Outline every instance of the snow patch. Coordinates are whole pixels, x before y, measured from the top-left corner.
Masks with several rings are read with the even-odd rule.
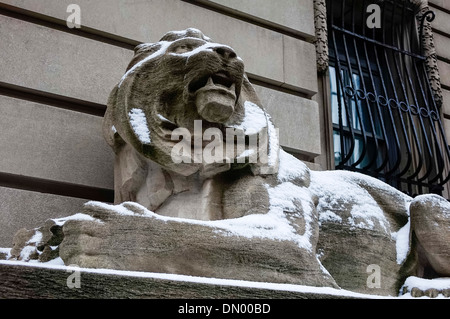
[[[309,170],[305,164],[290,154],[280,149],[279,156],[280,164],[278,172],[278,180],[281,182],[291,181],[292,180],[299,177],[304,178],[308,176]]]
[[[378,220],[380,225],[386,233],[390,233],[388,226],[389,224],[385,217],[383,212],[376,202],[370,197],[371,201],[357,205],[353,206],[351,212],[351,218],[349,218],[349,224],[357,225],[357,227],[362,228],[371,229],[371,230],[375,228],[374,220]],[[356,221],[360,221],[358,225]]]
[[[89,215],[82,213],[79,213],[66,217],[56,219],[52,219],[52,221],[54,221],[56,225],[61,226],[63,226],[66,221],[71,220],[85,220],[92,221],[101,222],[100,220],[96,219]]]
[[[40,231],[35,231],[35,234],[25,243],[28,244],[33,244],[37,245],[38,243],[42,241],[43,235]]]
[[[147,121],[146,116],[142,109],[133,108],[129,113],[130,123],[133,130],[136,135],[142,144],[150,144],[151,142],[150,136],[150,132],[147,125]]]
[[[176,126],[176,124],[169,120],[165,117],[162,115],[158,113],[157,116],[162,122],[166,122],[172,124]]]
[[[65,265],[64,262],[61,257],[57,257],[57,258],[50,260],[51,261],[41,263],[41,264],[48,265],[58,265],[63,266]]]
[[[255,150],[253,149],[246,149],[248,150],[244,150],[241,154],[236,157],[236,161],[237,160],[248,157],[257,155],[255,154]]]
[[[119,205],[113,205],[95,201],[89,201],[84,205],[88,206],[101,208],[107,210],[111,210],[115,213],[124,216],[137,216],[152,217],[161,216],[148,210],[144,207],[137,203],[133,202],[125,202]]]
[[[6,260],[10,258],[11,256],[11,248],[0,248],[0,254],[4,254],[5,256],[5,258]]]
[[[186,37],[188,32],[191,32],[202,33],[199,29],[191,27],[185,30],[177,31],[173,31],[169,32],[172,33],[182,37]],[[206,41],[211,41],[211,38],[208,37],[204,35],[203,36]]]
[[[394,232],[391,234],[392,238],[396,241],[397,261],[397,264],[402,264],[405,260],[408,254],[410,247],[410,236],[409,238],[410,230],[410,221],[408,220],[407,224],[404,225],[398,232]]]
[[[230,125],[229,127],[243,130],[246,135],[252,135],[256,134],[268,126],[268,120],[265,112],[257,105],[249,101],[245,101],[244,105],[245,111],[245,115],[243,121],[238,125]]]
[[[268,187],[271,208],[268,214],[273,215],[277,221],[280,228],[285,233],[277,235],[278,239],[282,237],[286,239],[297,243],[298,246],[312,252],[312,245],[310,239],[312,232],[311,224],[313,223],[313,205],[310,192],[306,188],[297,186],[290,182],[285,182],[272,188]],[[305,222],[305,231],[301,236],[298,232],[287,220],[288,215],[298,218],[304,218]],[[297,207],[298,203],[300,203],[302,207],[301,212]]]
[[[366,229],[373,229],[378,226],[386,232],[396,243],[396,260],[399,265],[405,261],[410,249],[410,222],[404,225],[401,229],[396,232],[390,232],[389,224],[382,210],[374,199],[364,188],[366,186],[389,192],[399,192],[381,181],[356,173],[341,171],[316,172],[311,171],[311,191],[319,197],[318,211],[320,212],[319,217],[319,223],[330,222],[346,223],[352,227]],[[399,194],[399,198],[404,201],[406,211],[409,212],[409,206],[411,202],[411,198],[406,195]],[[338,215],[339,212],[349,208],[351,204],[350,216],[346,216]]]
[[[313,211],[310,193],[306,188],[300,187],[290,183],[283,183],[273,188],[266,186],[269,194],[270,202],[270,209],[268,213],[264,214],[254,214],[232,219],[210,221],[206,221],[174,217],[163,216],[155,213],[136,203],[130,202],[126,202],[119,205],[112,205],[99,202],[91,201],[85,204],[94,208],[98,207],[121,215],[136,216],[147,218],[155,218],[166,222],[170,221],[194,224],[214,228],[217,233],[226,236],[240,236],[248,238],[268,238],[274,240],[284,240],[293,241],[301,247],[311,251],[312,247],[310,240],[312,233],[311,224],[313,220]],[[289,220],[287,216],[286,212],[292,216],[295,214],[302,214],[305,219],[305,231],[303,235],[298,235],[296,230]],[[293,201],[301,203],[303,212],[299,212]]]
[[[21,250],[19,259],[23,260],[24,261],[29,261],[30,259],[31,254],[35,253],[37,250],[36,251],[36,246],[27,245]]]
[[[267,115],[268,128],[269,142],[268,166],[270,168],[276,167],[279,157],[278,155],[283,151],[280,151],[279,138],[279,130],[275,128],[270,119],[270,115]],[[270,169],[269,172],[267,173],[270,173]]]
[[[345,211],[351,206],[350,216],[337,216],[344,222],[352,227],[373,230],[377,224],[390,236],[389,224],[383,212],[376,201],[372,197],[364,188],[358,185],[358,179],[363,179],[365,183],[374,183],[373,179],[368,179],[363,175],[349,172],[339,171],[320,171],[322,172],[311,171],[311,191],[319,197],[318,212],[327,212],[321,217],[323,222],[330,218],[334,217],[333,221],[338,221],[336,212]],[[378,183],[372,187],[379,187]]]
[[[324,211],[326,212],[321,212],[319,215],[319,223],[325,222],[342,223],[342,218],[336,214],[331,211]]]
[[[329,273],[329,272],[323,265],[320,260],[320,254],[316,254],[316,258],[322,272],[327,275],[331,277],[333,276]]]
[[[271,122],[270,117],[264,110],[257,105],[249,101],[244,102],[245,115],[243,121],[237,125],[229,125],[228,127],[237,129],[243,131],[245,135],[256,135],[266,129],[269,139],[268,144],[267,167],[263,167],[261,171],[262,174],[271,174],[277,172],[273,169],[277,167],[278,153],[280,148],[279,144],[278,131]]]

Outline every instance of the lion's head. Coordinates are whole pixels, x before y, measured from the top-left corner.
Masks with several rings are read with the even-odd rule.
[[[186,176],[198,172],[207,174],[213,172],[213,174],[250,164],[255,174],[267,174],[276,173],[278,166],[278,141],[276,133],[255,92],[244,72],[244,63],[231,47],[213,42],[197,29],[192,28],[182,31],[173,31],[165,34],[158,43],[142,44],[136,47],[134,56],[125,74],[110,95],[104,121],[104,135],[109,144],[115,149],[125,142],[130,144],[141,154],[166,168]],[[216,147],[214,151],[215,159],[213,163],[198,158],[200,153],[213,141]],[[224,150],[231,132],[234,132],[231,143],[236,144],[237,139],[245,142],[245,148],[234,145],[230,157],[230,149]],[[184,148],[179,160],[174,159],[174,148]],[[201,138],[200,147],[195,141]]]

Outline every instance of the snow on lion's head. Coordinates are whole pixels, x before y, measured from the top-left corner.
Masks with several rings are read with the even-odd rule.
[[[276,173],[278,166],[278,138],[277,133],[244,72],[244,64],[242,60],[231,47],[213,42],[197,29],[190,28],[183,31],[172,31],[164,35],[159,42],[142,44],[136,47],[134,56],[121,80],[111,93],[104,121],[104,135],[108,143],[116,149],[125,142],[133,146],[140,154],[170,170],[186,176],[199,172],[206,175],[213,174],[250,165],[254,174],[269,174]]]

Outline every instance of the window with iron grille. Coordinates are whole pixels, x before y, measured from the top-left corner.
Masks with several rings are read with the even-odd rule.
[[[335,165],[337,169],[356,171],[376,177],[413,196],[424,193],[433,193],[442,194],[443,188],[450,178],[448,171],[450,153],[441,118],[441,111],[435,100],[425,69],[425,60],[419,43],[420,25],[416,18],[417,8],[410,0],[378,1],[350,0],[327,0],[327,15],[329,52],[330,64],[329,69]],[[374,3],[380,7],[380,28],[369,28],[367,6]]]

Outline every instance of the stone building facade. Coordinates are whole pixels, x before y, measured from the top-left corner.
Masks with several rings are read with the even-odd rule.
[[[435,14],[435,18],[432,24],[432,30],[436,49],[437,63],[440,75],[440,79],[442,91],[442,113],[441,117],[444,123],[447,140],[448,142],[450,139],[450,25],[449,21],[450,17],[450,2],[443,0],[430,0],[429,3],[430,8]],[[448,183],[446,184],[446,192],[444,192],[444,197],[448,199],[450,198],[450,193]]]
[[[313,0],[285,0],[281,1],[257,0],[200,0],[196,1],[168,0],[121,0],[75,1],[80,10],[81,28],[69,28],[66,21],[72,12],[67,8],[74,0],[0,0],[0,110],[0,243],[0,247],[10,247],[13,235],[18,228],[33,228],[50,218],[66,216],[77,212],[86,201],[93,200],[108,202],[113,201],[113,154],[101,135],[101,123],[109,93],[121,77],[133,55],[133,48],[140,43],[157,41],[168,31],[196,27],[217,42],[231,45],[245,62],[247,74],[274,123],[280,130],[280,141],[283,148],[305,162],[311,169],[326,170],[335,168],[332,137],[330,131],[330,94],[328,73],[318,72],[324,63],[316,52],[318,12]],[[437,17],[432,23],[443,100],[441,117],[450,142],[450,5],[447,0],[429,0],[429,5]]]

